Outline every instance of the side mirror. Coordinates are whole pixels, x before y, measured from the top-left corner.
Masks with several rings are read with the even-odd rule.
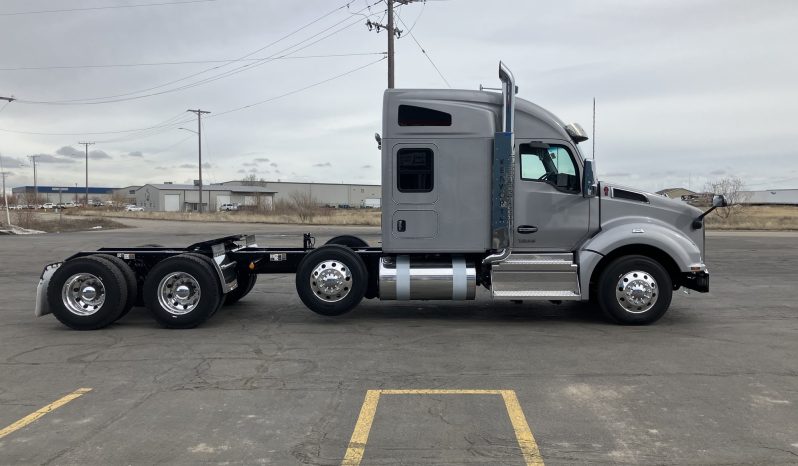
[[[382,142],[382,141],[381,137],[379,133],[375,133],[374,136],[378,146],[378,150],[381,150]]]
[[[597,185],[595,177],[594,166],[592,160],[584,160],[583,170],[584,172],[582,180],[582,191],[583,197],[588,198],[597,196]]]
[[[712,206],[716,208],[719,207],[727,207],[728,205],[727,199],[726,199],[724,195],[717,195],[717,194],[713,196],[712,202]]]

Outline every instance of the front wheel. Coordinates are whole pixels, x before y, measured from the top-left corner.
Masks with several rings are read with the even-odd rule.
[[[602,273],[598,285],[598,298],[599,304],[606,315],[616,322],[627,325],[644,325],[652,323],[661,318],[669,308],[672,297],[672,281],[670,276],[663,266],[654,260],[645,256],[633,255],[619,258],[610,263]]]
[[[296,276],[296,289],[301,300],[312,311],[325,316],[337,316],[352,310],[363,298],[367,287],[368,273],[362,258],[347,247],[342,245],[325,245],[311,252],[300,262]]]

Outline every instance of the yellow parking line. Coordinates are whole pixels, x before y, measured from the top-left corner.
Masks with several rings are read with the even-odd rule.
[[[51,403],[6,427],[0,430],[0,439],[32,423],[48,413],[57,409],[92,390],[91,388],[81,388]]]
[[[357,422],[349,443],[346,453],[342,462],[342,466],[358,466],[362,459],[369,434],[375,414],[380,394],[380,390],[368,390],[363,403]]]
[[[544,466],[543,460],[514,390],[484,390],[416,389],[388,389],[384,390],[368,390],[341,466],[359,466],[364,454],[370,431],[379,401],[380,395],[501,395],[512,424],[516,438],[527,466]]]
[[[516,437],[527,465],[528,466],[543,466],[543,461],[536,442],[529,427],[517,397],[515,391],[511,390],[502,390],[501,394],[504,400],[508,414],[514,429]]]

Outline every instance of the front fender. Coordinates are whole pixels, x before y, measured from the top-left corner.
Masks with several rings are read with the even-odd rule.
[[[601,258],[624,246],[641,245],[653,247],[662,251],[672,258],[681,272],[693,272],[697,266],[705,270],[699,246],[683,233],[669,225],[654,219],[637,217],[626,217],[614,220],[603,226],[601,231],[582,245],[579,252],[580,266],[580,281],[586,290],[585,284],[589,283],[595,269]]]

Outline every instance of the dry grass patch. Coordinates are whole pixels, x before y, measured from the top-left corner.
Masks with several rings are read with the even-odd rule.
[[[13,214],[11,219],[13,224],[20,227],[31,230],[37,230],[52,233],[61,233],[81,231],[127,228],[127,226],[123,224],[107,218],[71,218],[65,214],[60,220],[57,215],[40,214],[33,211],[27,210],[25,211],[18,211]]]
[[[706,224],[708,229],[713,230],[798,230],[798,206],[741,206],[728,218],[722,218],[714,212],[706,217]]]
[[[341,225],[380,226],[380,212],[376,210],[358,209],[320,209],[312,217],[286,212],[279,213],[249,212],[244,211],[199,213],[193,212],[149,212],[99,211],[85,210],[72,212],[69,214],[90,217],[123,218],[134,218],[141,219],[210,222],[260,223],[279,224]]]

